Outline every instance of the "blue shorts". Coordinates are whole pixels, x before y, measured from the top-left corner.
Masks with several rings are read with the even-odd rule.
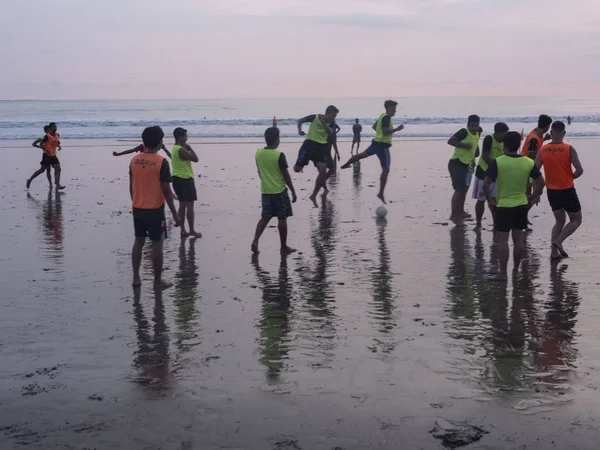
[[[364,152],[371,156],[376,154],[379,159],[382,169],[390,169],[391,159],[389,148],[391,147],[389,145],[377,143],[373,142]]]
[[[163,219],[144,219],[134,218],[134,228],[136,237],[149,237],[151,241],[161,241],[167,238],[167,232],[166,221]]]

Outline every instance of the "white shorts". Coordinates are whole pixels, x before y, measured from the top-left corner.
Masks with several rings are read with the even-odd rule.
[[[474,177],[475,182],[474,184],[472,196],[473,199],[477,199],[479,201],[485,201],[486,197],[484,191],[484,180]],[[490,192],[492,197],[496,197],[496,182],[493,182],[490,187]]]
[[[466,182],[466,186],[469,187],[471,183],[473,177],[474,171],[472,168],[469,168],[467,175]]]

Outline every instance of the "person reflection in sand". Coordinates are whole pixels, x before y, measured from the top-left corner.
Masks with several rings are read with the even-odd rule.
[[[460,321],[454,326],[460,329],[466,326],[471,327],[475,313],[473,277],[471,249],[471,245],[466,235],[466,231],[465,227],[454,227],[450,231],[451,260],[448,271],[448,275],[447,294],[451,303],[449,307],[453,318]]]
[[[170,388],[171,383],[168,328],[165,322],[165,317],[162,293],[160,289],[155,290],[153,325],[152,328],[144,312],[141,299],[141,288],[134,288],[133,312],[135,323],[138,347],[135,354],[133,363],[139,374],[133,380],[154,392],[160,392]]]
[[[373,300],[371,304],[372,309],[371,313],[376,319],[380,327],[380,332],[388,337],[395,326],[395,319],[393,315],[395,309],[394,300],[393,276],[390,270],[390,255],[385,236],[387,221],[385,218],[379,218],[376,222],[378,239],[377,240],[379,255],[379,264],[377,264],[372,272],[373,296]],[[390,342],[383,343],[382,351],[386,353],[393,351],[394,345]]]
[[[196,243],[198,238],[192,237],[188,241],[182,240],[179,247],[179,267],[176,276],[174,300],[174,304],[176,312],[175,321],[178,330],[177,345],[180,350],[186,350],[186,340],[190,339],[195,336],[197,331],[196,324],[196,302],[199,298],[197,293],[199,276],[198,271],[198,266],[196,260]]]
[[[43,204],[28,192],[27,195],[28,199],[34,203],[39,207],[41,204],[41,212],[40,219],[44,231],[44,235],[47,245],[50,250],[49,257],[57,259],[62,259],[64,255],[63,248],[64,229],[63,225],[62,202],[62,192],[50,189],[48,192],[47,201]]]
[[[277,278],[273,277],[260,267],[258,255],[254,254],[252,258],[252,264],[256,273],[256,277],[262,291],[262,311],[259,323],[260,333],[260,361],[267,369],[266,375],[269,382],[274,382],[278,380],[281,372],[285,367],[285,362],[289,350],[287,337],[290,330],[290,308],[292,292],[292,282],[288,272],[288,255],[282,254]]]

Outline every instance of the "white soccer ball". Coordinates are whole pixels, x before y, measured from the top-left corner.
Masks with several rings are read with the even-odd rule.
[[[378,218],[384,218],[386,217],[388,212],[386,207],[382,205],[377,208],[375,212]]]

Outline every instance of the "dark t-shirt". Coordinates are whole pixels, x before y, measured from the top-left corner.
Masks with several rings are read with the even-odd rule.
[[[332,144],[337,142],[337,134],[340,130],[340,128],[335,121],[331,123],[330,122],[329,126],[332,131],[328,136],[328,144]]]
[[[468,137],[468,131],[464,128],[462,128],[453,135],[452,137],[458,140],[458,141],[462,141],[464,139]]]
[[[353,132],[354,136],[360,136],[360,135],[362,131],[362,125],[358,124],[354,124],[353,127]]]
[[[497,162],[495,159],[490,165],[485,175],[495,181],[498,175],[498,169]],[[535,164],[532,169],[530,174],[530,178],[537,179],[541,174],[539,169]],[[510,154],[505,156],[516,158],[525,157],[519,154]]]
[[[289,167],[284,153],[282,152],[281,151],[278,161],[279,167],[281,171],[282,171],[289,168],[287,167]]]
[[[486,151],[490,152],[492,147],[492,137],[493,136],[489,135],[484,138],[482,146],[483,150],[482,149],[482,154],[486,152]],[[476,169],[475,175],[478,179],[483,180],[484,180],[486,175],[486,171],[485,171],[478,165]]]
[[[391,118],[390,116],[386,114],[382,119],[382,128],[387,128],[389,127],[391,122]],[[377,120],[374,125],[375,130],[377,126]]]
[[[164,220],[165,216],[164,209],[164,204],[161,208],[155,209],[145,209],[133,208],[133,217],[137,219],[150,220]],[[160,173],[160,183],[171,183],[172,180],[170,166],[166,158],[164,158],[161,166]],[[131,168],[129,169],[130,183],[130,191],[132,190],[131,179],[132,175]]]
[[[303,118],[301,120],[306,123],[313,122],[317,117],[317,115],[315,114],[307,116],[306,116]]]

